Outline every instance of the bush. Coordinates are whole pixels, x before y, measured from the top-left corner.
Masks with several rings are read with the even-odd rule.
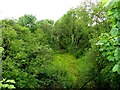
[[[19,88],[36,88],[40,87],[39,82],[38,76],[37,75],[41,72],[40,70],[42,65],[46,65],[52,60],[52,56],[54,52],[49,46],[48,44],[47,46],[47,41],[44,36],[44,32],[43,34],[40,30],[34,32],[36,33],[31,33],[31,32],[28,27],[23,27],[15,23],[14,23],[9,26],[9,20],[4,21],[4,22],[6,26],[3,25],[2,31],[3,37],[3,46],[5,50],[4,49],[3,56],[3,77],[10,79],[14,79],[16,82],[16,87]],[[37,32],[38,32],[40,33],[38,34]]]

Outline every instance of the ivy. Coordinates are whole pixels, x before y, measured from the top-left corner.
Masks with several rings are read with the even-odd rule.
[[[113,68],[112,71],[114,72],[118,72],[119,75],[120,73],[120,55],[119,57],[120,50],[120,46],[119,48],[120,43],[119,38],[120,40],[120,35],[119,33],[120,27],[119,23],[120,25],[119,17],[119,13],[118,15],[119,11],[118,12],[119,8],[119,6],[118,8],[119,2],[120,0],[114,0],[116,1],[112,0],[110,0],[103,6],[106,7],[110,7],[110,8],[107,15],[109,17],[108,22],[112,23],[111,24],[111,31],[108,33],[103,33],[99,36],[99,40],[97,44],[95,45],[99,45],[99,50],[102,54],[105,58],[106,57],[107,60],[111,61],[116,63]]]

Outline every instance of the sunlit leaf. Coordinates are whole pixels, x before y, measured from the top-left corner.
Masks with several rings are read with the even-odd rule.
[[[8,80],[5,82],[15,83],[15,81],[13,80]]]
[[[15,89],[14,85],[9,85],[8,88],[11,89]]]
[[[113,28],[110,32],[110,34],[114,37],[118,35],[118,28]]]
[[[3,84],[2,87],[4,88],[6,88],[10,85],[8,84]]]
[[[3,47],[0,47],[0,53],[5,50],[4,49]]]
[[[110,61],[114,61],[114,57],[110,55],[111,56],[109,56],[106,58]]]
[[[115,72],[118,70],[119,65],[117,64],[113,67],[112,71]]]

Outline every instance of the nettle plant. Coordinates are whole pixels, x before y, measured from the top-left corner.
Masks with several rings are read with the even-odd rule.
[[[111,31],[108,33],[103,33],[99,36],[99,40],[97,44],[95,44],[99,46],[99,50],[106,59],[108,60],[116,63],[113,68],[112,71],[114,72],[118,72],[119,75],[120,73],[120,54],[119,56],[120,50],[120,46],[119,48],[120,44],[120,36],[119,32],[120,26],[120,20],[118,12],[119,14],[119,5],[118,5],[120,0],[114,0],[116,1],[112,0],[109,0],[108,3],[105,4],[105,7],[109,7],[111,9],[108,11],[108,15],[107,16],[109,17],[108,22],[112,23],[111,24]]]
[[[14,80],[10,80],[2,79],[4,80],[0,81],[0,88],[7,89],[15,89],[15,85],[14,87],[15,81]]]

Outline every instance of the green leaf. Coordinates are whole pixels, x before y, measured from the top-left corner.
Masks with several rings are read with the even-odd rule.
[[[118,28],[113,28],[110,32],[111,36],[114,37],[118,35]]]
[[[3,79],[2,82],[5,82],[6,79]]]
[[[99,51],[104,51],[104,49],[102,48],[100,48]]]
[[[112,15],[114,13],[111,11],[106,12],[109,13],[106,15]]]
[[[110,61],[114,61],[114,57],[110,55],[111,56],[109,56],[106,58]]]
[[[104,4],[109,1],[107,0],[101,0],[99,1],[103,3],[101,4]]]
[[[120,54],[119,56],[120,50],[120,48],[116,48],[114,52],[115,59],[118,60],[120,59]]]
[[[4,88],[6,88],[10,85],[8,84],[3,84],[2,87]]]
[[[8,88],[11,89],[15,89],[14,85],[9,85]]]
[[[103,6],[106,7],[111,5],[111,1],[113,0],[108,0],[106,4]]]
[[[107,55],[111,55],[113,53],[109,51],[105,53],[107,53]]]
[[[15,81],[13,80],[8,80],[5,82],[15,83]]]
[[[108,54],[105,52],[103,52],[102,55],[105,56]]]
[[[117,64],[113,67],[112,72],[116,72],[118,69],[119,65]]]
[[[5,50],[4,49],[3,47],[0,47],[0,53]]]

